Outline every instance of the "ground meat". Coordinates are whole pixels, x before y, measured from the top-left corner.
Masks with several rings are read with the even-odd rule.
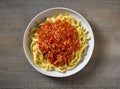
[[[72,58],[73,53],[77,51],[80,47],[80,44],[77,30],[73,27],[67,22],[62,22],[61,20],[57,20],[54,22],[46,22],[42,24],[39,28],[38,33],[39,40],[38,45],[39,45],[39,49],[43,52],[44,56],[48,61],[57,66],[63,66],[69,62]]]

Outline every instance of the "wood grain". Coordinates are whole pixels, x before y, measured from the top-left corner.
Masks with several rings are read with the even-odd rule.
[[[55,0],[0,0],[0,88],[8,88],[15,89],[13,88],[44,89],[120,89],[120,0],[59,0],[61,1]],[[24,53],[22,44],[24,32],[29,22],[35,15],[44,10],[53,7],[57,7],[55,6],[67,7],[72,9],[75,10],[81,14],[88,20],[92,27],[95,37],[95,47],[94,52],[90,61],[86,67],[83,70],[72,76],[64,78],[54,78],[45,76],[36,71],[29,63],[26,58]]]

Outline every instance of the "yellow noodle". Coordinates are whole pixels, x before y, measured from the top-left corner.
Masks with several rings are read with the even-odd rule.
[[[31,28],[30,33],[30,37],[31,41],[30,48],[33,55],[33,57],[35,64],[42,68],[42,69],[52,71],[50,70],[55,70],[61,72],[66,72],[68,70],[74,69],[80,61],[82,61],[87,52],[88,45],[88,41],[90,38],[89,33],[88,35],[88,31],[85,30],[82,25],[81,22],[80,22],[76,20],[71,16],[70,15],[65,13],[66,14],[59,14],[52,17],[46,19],[46,21],[53,22],[54,22],[59,19],[60,20],[64,22],[68,22],[69,23],[75,28],[76,28],[77,31],[79,36],[80,48],[77,52],[75,52],[73,56],[71,61],[67,64],[69,65],[60,66],[56,66],[46,60],[42,53],[38,48],[37,42],[38,42],[37,32],[38,28],[38,27],[35,27]],[[41,24],[43,23],[39,24],[40,27]]]

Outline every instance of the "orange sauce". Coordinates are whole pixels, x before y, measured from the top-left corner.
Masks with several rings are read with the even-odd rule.
[[[57,20],[54,22],[46,22],[42,24],[39,28],[38,32],[39,42],[38,41],[39,48],[43,53],[44,57],[51,63],[57,66],[65,66],[63,65],[68,64],[69,61],[71,61],[73,53],[77,51],[80,47],[80,44],[77,30],[73,27],[67,22],[62,22],[61,20]]]

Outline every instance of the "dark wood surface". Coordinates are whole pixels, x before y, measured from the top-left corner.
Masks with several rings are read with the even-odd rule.
[[[0,0],[0,88],[12,88],[10,89],[18,88],[39,89],[120,89],[120,0]],[[75,10],[84,16],[90,23],[92,27],[95,37],[95,48],[91,59],[87,66],[82,70],[76,74],[72,76],[64,78],[54,78],[43,75],[35,70],[29,63],[26,58],[23,49],[23,42],[22,44],[24,32],[29,22],[35,15],[44,10],[52,7],[56,7],[57,6],[66,7]]]

